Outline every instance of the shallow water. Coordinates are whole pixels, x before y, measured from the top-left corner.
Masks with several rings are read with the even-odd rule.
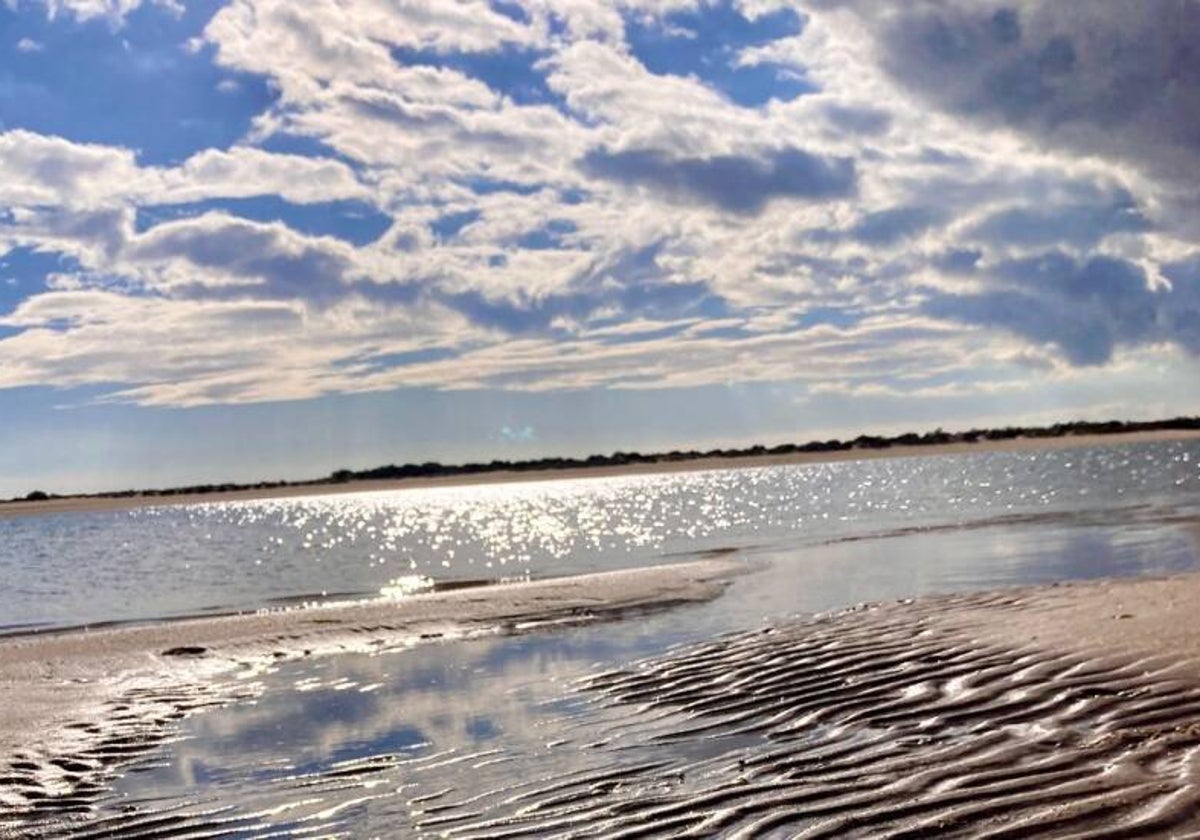
[[[809,546],[848,537],[1012,518],[1094,514],[1100,517],[1193,514],[1200,510],[1200,441],[1019,453],[987,453],[604,478],[455,487],[0,519],[0,629],[73,625],[259,608],[303,601],[376,596],[393,581],[412,583],[551,576],[660,563],[708,549]]]

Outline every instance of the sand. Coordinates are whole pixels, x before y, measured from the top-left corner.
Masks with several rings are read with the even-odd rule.
[[[1066,584],[1040,589],[1015,591],[1005,609],[967,607],[942,617],[943,624],[960,629],[982,643],[1009,646],[1028,646],[1083,655],[1169,664],[1176,671],[1200,682],[1200,576],[1085,584]],[[1200,707],[1195,718],[1200,726]]]
[[[579,752],[579,771],[547,778],[512,773],[497,789],[477,790],[468,775],[411,814],[413,833],[453,837],[853,837],[1200,836],[1200,619],[1200,573],[1175,577],[1022,588],[856,607],[839,613],[786,620],[584,677],[572,691],[593,706],[595,719],[563,734]],[[383,605],[31,637],[0,643],[0,667],[8,709],[50,699],[67,726],[94,726],[87,747],[43,740],[39,756],[30,751],[30,733],[46,727],[49,713],[39,705],[18,732],[6,721],[8,743],[22,745],[5,777],[9,808],[85,809],[102,782],[102,771],[145,753],[155,727],[196,709],[253,695],[248,681],[214,680],[211,669],[248,668],[274,654],[298,655],[408,644],[437,633],[459,636],[575,620],[715,596],[739,563],[709,562],[522,585],[496,592],[466,590]],[[107,685],[119,664],[122,691],[91,708],[70,698],[71,715],[46,687],[101,667]],[[367,762],[352,783],[378,788],[392,764]],[[340,765],[336,777],[304,779],[306,792],[349,784]],[[203,825],[202,815],[175,814],[180,828]],[[141,837],[116,814],[104,826]],[[150,837],[161,825],[153,814],[139,816]],[[206,648],[167,655],[167,645]],[[416,765],[403,770],[406,780],[418,778]]]
[[[576,624],[707,600],[719,595],[732,577],[751,568],[745,562],[711,559],[670,565],[414,595],[395,601],[375,601],[131,626],[41,633],[0,638],[0,816],[6,808],[16,811],[73,802],[84,793],[94,793],[115,767],[155,746],[170,723],[199,708],[231,702],[253,691],[246,679],[280,659],[403,648],[422,642],[524,631],[563,623]]]
[[[1200,439],[1200,430],[1169,430],[1106,435],[1085,435],[1054,438],[1029,438],[922,446],[896,446],[881,450],[861,449],[842,451],[700,459],[680,462],[525,472],[491,472],[483,474],[390,480],[355,481],[344,484],[317,484],[164,497],[151,496],[66,498],[32,502],[0,501],[0,518],[60,513],[134,509],[142,507],[314,496],[448,486],[562,480],[803,464],[970,453],[1049,450],[1182,440]]]
[[[835,615],[792,621],[690,647],[583,680],[578,691],[604,706],[610,719],[595,742],[620,761],[604,762],[568,778],[519,780],[481,796],[457,792],[414,829],[452,837],[906,837],[1075,837],[1200,836],[1200,627],[1188,605],[1200,604],[1200,575],[1170,579],[1052,587],[863,607]]]

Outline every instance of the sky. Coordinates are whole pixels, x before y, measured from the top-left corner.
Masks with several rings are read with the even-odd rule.
[[[903,0],[0,0],[0,495],[303,477],[388,463],[506,459],[784,442],[913,430],[1200,413],[1200,3],[1195,0]]]

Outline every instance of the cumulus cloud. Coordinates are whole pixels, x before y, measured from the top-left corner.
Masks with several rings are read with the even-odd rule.
[[[1111,157],[1161,179],[1195,179],[1200,171],[1200,56],[1193,45],[1200,26],[1200,6],[1190,0],[1107,0],[1085,3],[930,0],[896,5],[881,15],[875,3],[855,2],[840,4],[855,9],[874,36],[881,66],[900,86],[937,108],[983,125],[1017,130],[1050,148]]]
[[[906,205],[879,210],[867,213],[852,226],[849,232],[851,238],[859,242],[872,245],[890,245],[926,230],[941,221],[945,214],[935,207],[920,205]]]
[[[1098,201],[1047,207],[1023,206],[998,210],[986,216],[966,232],[966,236],[988,242],[1032,246],[1045,246],[1067,243],[1078,248],[1090,248],[1111,235],[1121,233],[1137,233],[1149,230],[1152,226],[1144,213],[1130,197],[1120,197],[1111,204]]]
[[[1174,267],[1175,283],[1171,288],[1152,288],[1142,268],[1127,261],[1103,256],[1077,261],[1057,251],[1031,258],[1002,262],[988,269],[983,292],[933,295],[923,308],[931,316],[984,326],[1001,327],[1035,342],[1056,345],[1070,362],[1080,365],[1100,365],[1110,361],[1117,346],[1134,346],[1151,342],[1174,343],[1193,351],[1197,348],[1195,326],[1200,320],[1200,301],[1195,274],[1182,265]]]
[[[105,204],[140,177],[133,152],[99,145],[74,143],[61,138],[45,136],[17,129],[0,135],[0,205],[16,206],[62,205],[71,206],[95,206]]]
[[[259,195],[276,195],[288,201],[301,204],[352,199],[370,199],[374,195],[345,163],[242,147],[224,151],[212,149],[199,152],[176,167],[140,167],[131,150],[95,144],[80,143],[21,130],[0,133],[0,205],[23,207],[54,206],[81,208],[111,207],[116,201],[151,205],[186,203],[212,198],[234,198]]]
[[[416,353],[429,347],[456,324],[455,316],[422,306],[385,311],[353,299],[315,313],[293,302],[188,300],[132,295],[98,289],[56,291],[29,299],[0,320],[0,326],[19,327],[20,333],[0,343],[0,387],[53,383],[58,387],[111,382],[111,399],[154,405],[189,405],[308,398],[316,393],[372,390],[372,382],[362,381],[358,361],[372,354]]]
[[[183,10],[180,0],[27,0],[32,3],[39,3],[45,7],[46,14],[52,19],[60,15],[67,15],[83,22],[102,18],[115,28],[120,27],[127,16],[144,5],[152,5],[175,14],[180,14]]]
[[[271,153],[249,147],[239,147],[225,151],[212,149],[194,155],[175,168],[160,168],[150,173],[149,183],[139,200],[149,204],[185,203],[211,198],[230,198],[260,195],[276,195],[287,201],[300,204],[317,203],[350,199],[371,199],[374,194],[347,165],[339,161],[288,154]]]
[[[242,137],[151,166],[134,149],[13,128],[0,134],[0,248],[63,255],[58,276],[16,302],[0,323],[0,385],[104,383],[111,398],[162,405],[292,398],[411,385],[526,389],[696,386],[731,381],[796,381],[834,393],[916,393],[986,381],[997,360],[1037,359],[1015,367],[1034,377],[1200,350],[1200,206],[1188,188],[1196,173],[1200,81],[1185,34],[1198,28],[1195,3],[922,0],[881,6],[861,0],[534,0],[396,3],[379,0],[229,0],[187,41],[190,60],[214,63],[204,89],[222,86],[221,109],[244,100],[254,78],[270,86]],[[134,27],[138,0],[46,0],[38,14]],[[755,36],[706,44],[690,65],[647,53],[646,34],[699,45],[719,18]],[[369,237],[351,235],[357,212],[380,224]],[[738,73],[749,88],[733,94],[727,80]]]
[[[159,268],[156,285],[165,283],[174,293],[189,297],[251,296],[260,299],[284,299],[319,303],[344,297],[344,286],[353,271],[354,260],[351,247],[338,240],[309,238],[296,234],[281,223],[261,224],[218,213],[210,213],[196,218],[161,224],[133,240],[122,257],[134,266]]]

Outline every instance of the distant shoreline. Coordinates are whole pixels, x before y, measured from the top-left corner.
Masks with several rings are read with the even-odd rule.
[[[304,497],[438,487],[468,486],[483,484],[532,482],[759,467],[970,453],[1048,450],[1154,442],[1200,439],[1200,429],[1165,429],[1158,430],[1001,439],[910,445],[890,445],[885,448],[859,448],[818,451],[711,456],[676,460],[532,470],[498,470],[407,478],[357,479],[335,484],[327,480],[197,493],[67,496],[35,501],[0,501],[0,518],[134,509],[146,507]]]

